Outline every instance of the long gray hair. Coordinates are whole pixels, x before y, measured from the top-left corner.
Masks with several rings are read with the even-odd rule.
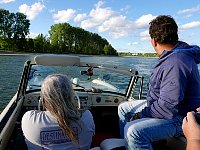
[[[72,127],[70,126],[72,122],[77,122],[80,118],[80,114],[78,110],[77,105],[75,98],[75,94],[70,80],[69,80],[67,76],[60,74],[53,74],[55,75],[50,75],[45,78],[42,84],[41,91],[41,97],[43,104],[44,108],[50,112],[57,120],[60,127],[64,130],[66,134],[72,141],[76,142],[77,140],[77,136],[72,129]]]

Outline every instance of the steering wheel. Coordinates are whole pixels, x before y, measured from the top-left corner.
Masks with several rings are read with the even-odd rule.
[[[77,108],[80,109],[81,107],[80,99],[76,92],[74,92],[75,94],[74,100],[77,100]],[[41,98],[40,96],[38,103],[38,110],[43,111],[44,110]]]

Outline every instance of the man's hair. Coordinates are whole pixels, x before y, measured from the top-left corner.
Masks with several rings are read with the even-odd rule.
[[[149,31],[150,36],[153,40],[154,37],[155,41],[156,41],[161,44],[171,44],[175,45],[178,41],[178,27],[175,21],[171,16],[165,15],[162,15],[158,16],[149,23],[150,24]]]

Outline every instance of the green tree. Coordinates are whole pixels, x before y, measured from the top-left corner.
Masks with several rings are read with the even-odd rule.
[[[40,52],[38,53],[43,52],[52,52],[51,49],[50,42],[48,37],[43,35],[44,34],[40,34],[36,37],[35,38],[33,41],[34,43],[34,52]]]
[[[30,22],[27,18],[26,20],[26,15],[22,14],[24,13],[17,12],[14,17],[15,19],[15,23],[13,29],[14,27],[14,39],[18,39],[22,38],[20,39],[25,39],[25,37],[29,34],[29,30]]]
[[[50,31],[49,31],[51,43],[52,45],[53,46],[58,48],[58,52],[63,53],[67,53],[72,52],[73,38],[73,28],[67,23],[60,23],[58,24],[52,25]]]
[[[26,35],[30,34],[29,33],[29,30],[30,22],[26,17],[24,14],[17,12],[16,14],[12,13],[11,14],[8,10],[0,9],[0,31],[1,45],[5,46],[4,47],[4,49],[14,50],[19,49],[25,49],[26,45]]]
[[[13,31],[12,27],[14,23],[14,14],[9,12],[8,10],[0,9],[0,42],[1,48],[6,50],[9,49],[13,49],[13,43],[11,39],[12,37]]]
[[[117,55],[117,53],[115,49],[109,44],[107,45],[105,45],[103,51],[104,49],[104,53],[107,55]]]
[[[8,10],[0,9],[0,36],[3,40],[4,39],[8,38],[8,34],[7,33],[10,27],[11,27],[10,24],[11,21],[9,20],[10,16],[10,12]]]
[[[108,43],[108,41],[97,34],[95,33],[89,32],[79,27],[73,27],[71,26],[67,23],[58,23],[60,24],[56,24],[52,25],[50,31],[49,30],[51,44],[53,48],[57,50],[57,52],[62,53],[67,53],[86,54],[93,54],[100,55],[104,54],[109,55],[117,55],[117,53],[115,49]],[[105,45],[108,45],[108,48],[106,48]],[[105,47],[105,51],[104,48],[104,46]]]
[[[13,27],[14,30],[13,31],[14,33],[13,38],[15,42],[15,43],[20,51],[25,49],[26,41],[26,39],[25,39],[28,34],[29,34],[29,30],[30,22],[27,18],[26,20],[26,16],[22,13],[17,12],[14,17],[15,19],[15,23]]]
[[[26,44],[27,44],[26,47],[25,52],[34,52],[34,48],[35,50],[34,45],[34,39],[30,38],[28,38]]]
[[[74,27],[73,34],[74,32],[73,40],[74,38],[73,42],[74,40],[73,46],[74,44],[74,49],[75,53],[82,54],[84,54],[86,45],[87,43],[87,34],[85,30],[79,27]]]

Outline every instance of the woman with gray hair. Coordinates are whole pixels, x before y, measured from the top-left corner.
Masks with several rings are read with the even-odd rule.
[[[51,75],[47,76],[43,82],[41,89],[41,99],[43,106],[45,110],[44,111],[36,110],[32,110],[25,113],[22,119],[22,128],[26,141],[28,149],[35,149],[39,150],[50,149],[70,149],[74,150],[79,149],[84,150],[89,149],[91,144],[93,135],[94,135],[95,129],[94,121],[91,112],[88,110],[82,113],[78,110],[77,100],[75,97],[75,93],[72,87],[71,81],[65,76],[60,74]]]

